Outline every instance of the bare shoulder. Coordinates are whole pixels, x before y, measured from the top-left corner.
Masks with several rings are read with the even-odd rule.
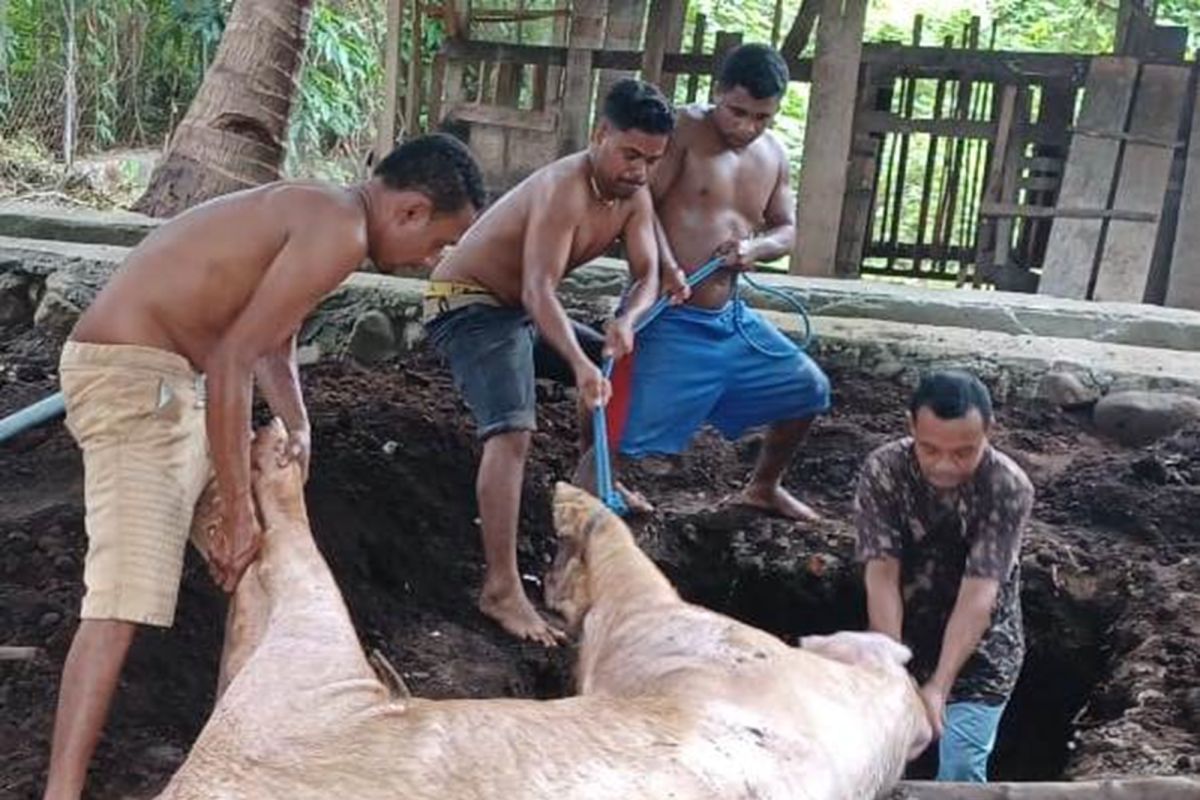
[[[675,130],[671,141],[684,145],[691,141],[702,128],[706,121],[708,110],[706,106],[695,104],[681,107],[677,109]]]
[[[770,160],[771,165],[780,168],[786,169],[788,164],[788,154],[785,146],[779,137],[772,131],[767,130],[760,138],[761,150],[764,157]]]
[[[267,188],[263,199],[269,209],[283,220],[290,234],[302,233],[307,236],[340,237],[348,247],[360,243],[365,249],[366,237],[366,214],[361,200],[353,191],[327,184],[296,182],[283,182]]]
[[[589,189],[585,156],[581,152],[555,161],[535,172],[521,189],[527,194],[530,210],[542,212],[553,209],[556,216],[565,214],[568,223],[586,210]]]

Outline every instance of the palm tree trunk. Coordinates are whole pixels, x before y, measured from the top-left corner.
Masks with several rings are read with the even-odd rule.
[[[280,176],[290,113],[294,103],[314,0],[236,0],[213,62],[185,116],[173,134],[165,156],[155,170],[145,193],[135,204],[133,209],[157,217],[169,217],[212,197],[277,180]]]

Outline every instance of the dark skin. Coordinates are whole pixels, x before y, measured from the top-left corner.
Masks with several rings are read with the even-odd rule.
[[[773,260],[791,252],[795,237],[795,204],[789,185],[788,156],[779,141],[767,131],[779,108],[780,98],[755,98],[742,86],[722,88],[712,108],[694,106],[680,109],[671,143],[650,184],[654,195],[663,290],[677,300],[705,308],[721,308],[733,297],[738,273],[752,270],[757,262]],[[748,485],[733,501],[802,521],[816,521],[818,516],[781,486],[782,475],[811,426],[812,418],[779,421],[769,426],[758,462]],[[722,257],[726,267],[690,291],[685,276],[715,257]],[[642,496],[621,488],[632,510],[644,513],[653,509]],[[588,485],[593,481],[590,451],[583,459],[576,475]]]
[[[451,214],[435,214],[430,199],[421,192],[389,189],[376,179],[348,188],[298,183],[278,183],[229,195],[201,205],[168,222],[138,245],[78,322],[70,338],[80,342],[147,346],[180,354],[208,378],[207,428],[222,512],[222,525],[209,558],[213,577],[230,592],[258,550],[261,533],[250,491],[250,413],[254,383],[290,431],[287,458],[299,460],[307,474],[310,434],[295,361],[295,335],[306,313],[368,257],[387,272],[424,262],[460,235],[475,217],[471,206]],[[82,620],[64,667],[45,797],[78,798],[137,624],[118,620]]]
[[[555,291],[565,274],[602,254],[618,237],[624,240],[635,285],[624,312],[607,325],[605,351],[617,358],[632,350],[634,321],[653,304],[658,292],[658,268],[652,200],[647,185],[650,172],[666,148],[667,137],[634,130],[621,131],[602,120],[587,151],[571,155],[538,170],[489,209],[436,268],[430,279],[463,282],[483,287],[507,304],[524,306],[542,335],[571,366],[582,404],[591,410],[608,402],[610,384],[581,349]],[[514,635],[552,646],[563,636],[538,615],[524,593],[516,563],[516,540],[523,472],[530,441],[529,431],[508,431],[487,438],[476,484],[487,570],[479,603],[481,610]]]

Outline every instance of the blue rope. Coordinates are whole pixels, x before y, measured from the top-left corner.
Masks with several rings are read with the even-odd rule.
[[[593,411],[593,432],[597,495],[611,511],[622,516],[628,512],[628,507],[614,487],[608,443],[605,409],[601,407]],[[805,332],[800,348],[805,351],[811,344],[813,336],[811,321],[802,302],[788,291],[759,283],[743,272],[742,277],[756,290],[783,300],[799,314],[804,322]],[[736,306],[734,322],[737,331],[749,345],[767,357],[787,357],[792,355],[792,350],[772,351],[754,340],[744,329],[740,305]],[[693,288],[723,267],[724,261],[723,256],[708,261],[688,277],[688,285]],[[663,297],[654,304],[634,327],[635,336],[666,310],[670,304],[669,298]],[[602,363],[602,375],[610,380],[615,362],[610,356]]]

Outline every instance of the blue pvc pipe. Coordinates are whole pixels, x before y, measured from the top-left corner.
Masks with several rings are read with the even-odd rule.
[[[65,413],[65,402],[62,392],[55,393],[21,410],[0,419],[0,444],[22,433],[57,417]]]

